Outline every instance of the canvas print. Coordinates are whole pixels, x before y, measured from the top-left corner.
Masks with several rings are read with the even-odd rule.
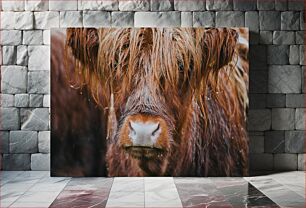
[[[51,35],[51,176],[212,176],[246,176],[248,172],[248,139],[246,125],[248,102],[248,28],[69,28],[67,29],[53,29]]]

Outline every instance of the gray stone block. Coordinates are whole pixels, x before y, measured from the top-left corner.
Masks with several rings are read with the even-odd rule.
[[[36,153],[38,150],[38,141],[37,132],[35,131],[11,131],[10,134],[10,153]]]
[[[288,171],[297,170],[297,164],[298,166],[297,159],[297,154],[275,154],[274,157],[274,169],[277,170]]]
[[[284,11],[286,11],[288,7],[287,0],[275,0],[275,10]]]
[[[305,151],[305,140],[304,142],[305,131],[286,131],[285,134],[285,149],[286,153],[304,153]]]
[[[300,50],[298,45],[291,45],[289,49],[289,63],[293,65],[295,64],[299,64],[300,60]]]
[[[306,79],[305,67],[304,66],[300,67],[302,68],[302,77],[301,75],[302,81],[302,93],[305,93],[306,91],[306,87],[304,87],[304,83]]]
[[[27,71],[25,67],[19,66],[2,66],[1,69],[1,81],[2,93],[11,93],[13,94],[18,93],[22,93],[26,92],[27,84],[27,80],[26,82],[27,76]]]
[[[20,125],[19,112],[17,108],[2,108],[0,109],[1,117],[0,130],[15,130],[20,128]]]
[[[262,45],[253,45],[250,47],[249,54],[249,63],[251,68],[251,72],[253,68],[263,68],[267,66],[267,47]]]
[[[253,131],[262,131],[269,130],[271,126],[271,110],[267,109],[260,109],[262,110],[256,109],[252,109],[254,110],[249,110],[248,115],[248,130]]]
[[[273,36],[272,31],[260,31],[260,41],[259,39],[260,44],[272,44],[273,40]]]
[[[305,163],[306,159],[304,158],[306,158],[306,154],[298,154],[298,170],[301,171],[305,171],[306,170],[305,167],[306,167]]]
[[[208,10],[212,10],[216,11],[221,10],[221,11],[232,10],[233,8],[233,4],[232,0],[206,0],[206,9]]]
[[[215,13],[213,12],[193,12],[193,27],[214,27],[215,23]]]
[[[0,131],[0,153],[9,153],[9,131]]]
[[[46,45],[50,45],[50,30],[43,30],[43,44]]]
[[[304,104],[305,99],[304,94],[287,94],[286,97],[286,107],[293,108],[301,108],[305,107],[305,102]]]
[[[304,44],[304,31],[299,31],[295,32],[296,34],[296,44],[301,44],[299,45]]]
[[[305,130],[305,109],[303,108],[297,108],[295,114],[295,129],[300,130]]]
[[[43,102],[43,107],[50,107],[50,95],[44,95]]]
[[[237,0],[233,0],[233,2],[234,10],[243,11],[257,10],[256,9],[257,6],[256,3],[257,5],[256,1],[245,1]]]
[[[275,6],[275,2],[270,0],[267,1],[257,0],[257,9],[260,10],[274,10]]]
[[[24,66],[28,65],[28,51],[27,46],[23,45],[19,45],[21,46],[17,46],[17,65],[21,65]]]
[[[280,30],[281,28],[281,17],[280,12],[276,11],[259,11],[259,18],[260,30],[268,30],[266,31]]]
[[[50,94],[50,76],[49,71],[32,71],[34,72],[29,72],[28,79],[28,93],[35,93],[46,94]]]
[[[273,109],[272,110],[272,129],[275,130],[292,130],[294,129],[295,113],[295,109],[287,108],[275,108]]]
[[[193,25],[193,13],[191,12],[181,12],[181,27],[192,27]]]
[[[292,12],[286,11],[281,13],[281,29],[284,30],[299,30],[300,28],[299,22],[300,20],[300,16],[299,12]]]
[[[274,31],[273,36],[273,44],[284,45],[296,44],[295,43],[295,33],[291,31]]]
[[[150,0],[119,0],[119,10],[122,11],[149,11],[150,7]]]
[[[33,29],[34,25],[34,17],[32,12],[15,12],[15,16],[14,14],[15,20],[15,29],[29,30]]]
[[[258,23],[259,19],[258,12],[254,11],[245,12],[245,27],[248,27],[250,32],[256,32],[256,34],[259,30],[259,21]]]
[[[106,11],[114,11],[118,10],[119,6],[119,4],[118,0],[106,1],[93,1],[83,0],[79,0],[78,3],[78,10],[92,10],[101,11],[99,10]]]
[[[2,64],[5,65],[12,65],[16,64],[17,53],[16,48],[15,46],[2,46]]]
[[[83,11],[83,26],[86,27],[106,27],[111,25],[111,16],[110,12],[102,11]]]
[[[304,15],[305,13],[304,12],[300,12],[300,28],[301,30],[305,30],[305,19]]]
[[[81,27],[83,26],[82,15],[82,11],[62,11],[64,12],[60,12],[60,26],[61,28],[74,27]]]
[[[34,28],[37,29],[43,29],[58,28],[59,26],[59,17],[60,15],[58,11],[47,11],[43,12],[34,12]]]
[[[14,105],[14,95],[10,94],[0,94],[0,106],[3,107],[13,107]]]
[[[14,21],[12,21],[12,19],[14,20],[14,17],[15,13],[13,12],[8,12],[2,11],[0,15],[1,19],[0,20],[1,25],[1,29],[13,29],[15,28]]]
[[[30,30],[28,31],[24,31],[23,34],[23,44],[28,45],[39,45],[43,44],[43,35],[42,30]]]
[[[250,71],[249,88],[249,92],[252,93],[267,93],[268,89],[268,72],[265,70],[261,70],[263,71]]]
[[[151,5],[150,10],[153,11],[167,11],[174,10],[174,0],[160,0],[158,1],[154,0],[150,0]]]
[[[35,170],[44,171],[50,170],[50,154],[43,154],[39,153],[37,154],[32,154],[31,157],[31,170]]]
[[[174,0],[174,9],[180,11],[204,11],[205,9],[205,1],[203,0],[184,1],[180,0]]]
[[[3,158],[3,170],[17,171],[24,170],[30,170],[30,164],[31,166],[30,158],[31,160],[30,154],[4,154],[2,160]]]
[[[30,110],[26,112],[26,116],[25,114],[24,116],[21,127],[22,130],[44,131],[47,130],[48,130],[49,124],[48,126],[49,120],[49,109],[47,108],[35,108],[37,109]]]
[[[42,131],[38,133],[38,148],[40,153],[50,153],[50,131]]]
[[[42,107],[43,105],[43,99],[44,95],[38,94],[30,94],[30,98],[29,107]]]
[[[267,48],[267,63],[270,64],[282,65],[290,63],[289,62],[289,46],[285,45],[269,45]]]
[[[250,153],[263,153],[264,151],[264,137],[262,136],[249,136],[249,147]]]
[[[216,13],[216,26],[219,27],[244,27],[245,21],[245,17],[244,12],[236,11],[219,11],[217,12]]]
[[[285,151],[285,132],[283,131],[269,131],[265,132],[265,142],[264,140],[265,152],[268,153],[284,153]]]
[[[300,93],[301,91],[301,79],[302,75],[301,72],[301,68],[298,66],[288,65],[284,65],[282,66],[273,66],[269,67],[269,92],[272,93]]]
[[[134,25],[134,12],[112,12],[111,14],[112,26],[115,27],[133,27]]]
[[[134,26],[137,27],[178,27],[181,25],[180,21],[181,17],[180,16],[180,12],[136,12],[134,18]]]
[[[262,109],[266,107],[266,94],[249,94],[249,108],[252,109]]]
[[[286,106],[286,95],[284,94],[268,94],[267,97],[267,107],[271,108],[275,108],[284,107]]]
[[[66,10],[77,10],[78,2],[77,0],[61,1],[51,1],[53,0],[49,1],[49,10],[61,11]]]
[[[255,171],[264,170],[273,170],[273,155],[271,154],[250,154],[250,170],[257,170]]]
[[[20,45],[22,41],[22,35],[20,30],[1,30],[1,41],[2,45]]]
[[[304,1],[302,0],[297,0],[291,1],[293,0],[288,0],[288,8],[289,10],[293,10],[302,11],[304,8]]]
[[[39,70],[50,70],[50,47],[48,46],[44,46],[40,45],[42,46],[29,46],[28,49],[29,58],[28,63],[28,68],[30,71]]]
[[[28,11],[45,11],[49,9],[49,1],[41,0],[37,0],[33,1],[25,1],[25,10]]]
[[[300,65],[305,65],[305,61],[304,60],[305,56],[305,52],[304,45],[300,45]]]
[[[7,11],[24,11],[25,5],[24,6],[24,1],[3,1],[2,4],[2,10]]]
[[[264,136],[264,132],[262,131],[248,131],[248,135],[251,136]]]
[[[15,107],[28,107],[29,105],[29,98],[28,94],[16,94],[15,97]]]

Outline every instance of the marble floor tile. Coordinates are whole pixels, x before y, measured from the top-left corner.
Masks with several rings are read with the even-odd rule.
[[[93,207],[98,208],[105,207],[109,194],[113,182],[113,178],[105,178],[91,177],[89,178],[72,178],[65,187],[64,189],[54,201],[50,207],[59,208],[57,207],[64,208],[69,208],[73,207],[82,208]]]
[[[98,177],[88,178],[50,177],[49,172],[45,171],[35,171],[30,172],[24,171],[5,171],[1,173],[1,207],[23,207],[40,208],[44,207],[59,208],[82,208],[93,207],[97,208],[106,207],[148,207],[152,208],[163,207],[211,207],[258,207],[262,208],[287,207],[297,208],[305,206],[305,172],[296,171],[285,173],[280,173],[263,176],[240,178],[192,178],[152,177],[129,177],[107,178]]]
[[[135,208],[144,207],[145,205],[144,192],[111,192],[108,199],[106,206],[106,208],[121,208],[119,207],[126,208],[130,208],[128,207]]]
[[[28,191],[25,193],[14,202],[11,206],[14,207],[23,207],[20,205],[26,204],[30,204],[35,203],[39,204],[50,205],[54,200],[60,192],[60,191],[55,192],[55,191],[48,192],[46,191],[42,191],[43,190],[39,191],[33,192]]]
[[[175,183],[181,200],[182,201],[183,207],[231,207],[231,204],[225,199],[224,195],[220,192],[209,178],[191,178],[187,179],[175,179]]]
[[[174,189],[175,189],[174,179],[171,177],[146,177],[145,179],[144,177],[144,182],[145,192],[157,192],[161,190],[166,190],[170,191]]]
[[[178,193],[172,177],[146,177],[148,178],[144,178],[145,184],[145,207],[153,207],[151,208],[160,207],[182,207],[182,204]]]
[[[54,201],[50,207],[53,208],[68,208],[77,207],[75,208],[90,207],[101,208],[105,207],[109,194],[109,192],[102,191],[96,192],[92,190],[64,190],[66,191],[61,192],[59,196]]]
[[[17,202],[13,203],[10,207],[9,205],[9,208],[48,208],[50,206],[50,202]]]
[[[1,172],[0,173],[0,182],[1,186],[10,181],[14,179],[19,175],[23,173],[25,171],[3,171]]]
[[[42,190],[55,191],[62,191],[67,184],[71,179],[69,178],[55,177],[57,178],[46,177],[48,178],[43,178],[41,179],[31,187],[28,191],[38,191]]]
[[[23,172],[15,177],[15,178],[10,181],[10,183],[20,183],[18,182],[27,183],[35,183],[40,180],[40,179],[44,177],[48,177],[48,172],[46,171],[25,171]]]
[[[295,171],[291,172],[285,173],[280,173],[269,175],[272,179],[288,188],[289,189],[295,192],[304,198],[305,198],[305,172],[299,171]]]
[[[246,178],[251,184],[268,197],[272,200],[279,205],[283,207],[304,207],[305,205],[305,199],[301,196],[295,192],[289,189],[285,186],[275,181],[275,180],[268,176],[261,176],[257,177],[252,177]]]
[[[144,178],[142,177],[117,177],[116,179],[115,177],[111,190],[113,192],[143,192],[144,190]]]

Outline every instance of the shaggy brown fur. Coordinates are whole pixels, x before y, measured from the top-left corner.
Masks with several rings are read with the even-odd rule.
[[[66,60],[74,55],[74,75],[68,73],[73,85],[89,90],[97,105],[106,110],[107,114],[104,123],[109,123],[102,139],[108,138],[108,144],[106,161],[109,176],[140,176],[155,175],[178,176],[236,176],[247,175],[248,169],[248,142],[245,124],[246,118],[248,74],[247,53],[248,49],[245,45],[237,43],[239,33],[247,38],[247,32],[243,30],[228,29],[178,28],[147,28],[121,29],[105,28],[103,29],[67,29],[66,48]],[[125,147],[129,142],[125,125],[133,116],[143,120],[149,120],[159,119],[159,122],[164,122],[164,136],[160,140],[161,152],[149,150],[150,157],[144,156],[137,157],[131,156]]]
[[[64,52],[65,38],[64,34],[58,33],[54,33],[51,37],[51,95],[51,124],[52,128],[51,135],[51,167],[51,176],[97,176],[106,175],[105,154],[102,153],[106,151],[106,141],[100,138],[104,138],[105,127],[103,115],[103,111],[96,107],[90,95],[84,90],[72,86],[68,77],[74,71],[72,59],[68,58],[66,59],[68,67],[65,68],[63,60],[64,56]]]

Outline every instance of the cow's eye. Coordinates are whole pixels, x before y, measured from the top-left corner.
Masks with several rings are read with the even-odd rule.
[[[178,63],[178,69],[180,73],[183,73],[184,71],[184,65],[180,60]]]

